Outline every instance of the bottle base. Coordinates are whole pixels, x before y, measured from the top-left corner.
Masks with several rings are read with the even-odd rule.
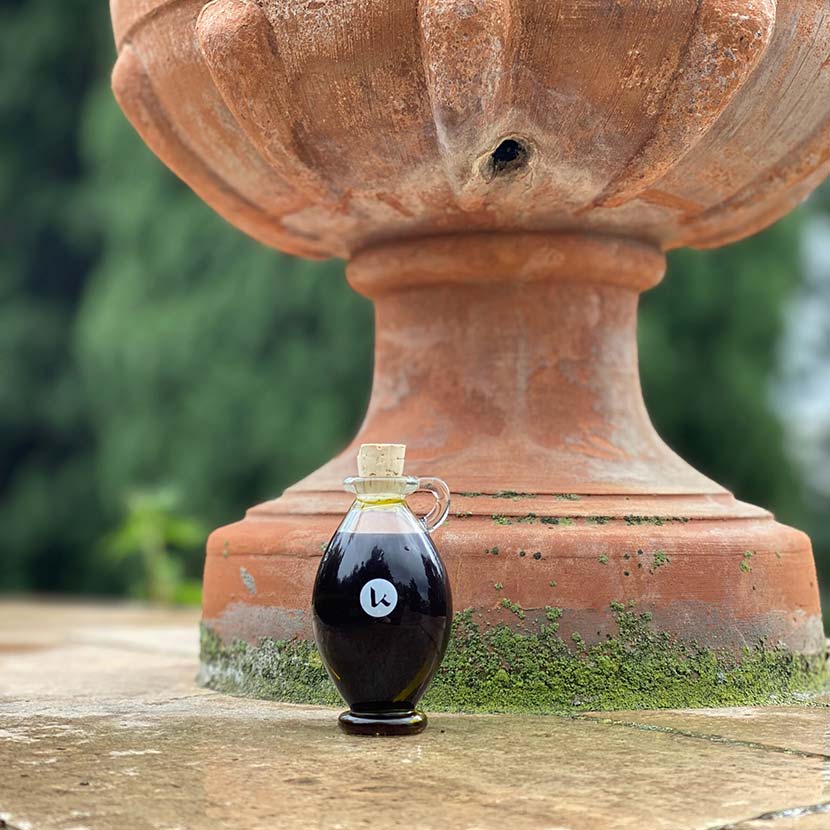
[[[427,716],[422,712],[415,710],[406,712],[378,713],[356,713],[349,710],[341,713],[338,720],[340,728],[347,733],[355,735],[385,735],[389,736],[406,735],[414,735],[420,733],[426,728],[428,721]]]

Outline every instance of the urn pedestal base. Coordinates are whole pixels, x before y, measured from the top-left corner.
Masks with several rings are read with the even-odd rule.
[[[683,640],[737,654],[761,642],[808,654],[823,651],[824,641],[811,547],[807,535],[775,522],[768,513],[728,497],[616,497],[558,494],[517,496],[453,494],[452,515],[434,537],[451,580],[456,611],[469,609],[485,624],[505,623],[520,631],[546,621],[546,608],[561,609],[560,630],[567,638],[576,633],[589,644],[617,633],[612,604],[619,603],[651,615],[655,627]],[[332,501],[318,513],[302,513],[293,496],[253,508],[243,521],[219,529],[210,536],[205,569],[204,622],[226,642],[239,638],[255,644],[262,636],[276,639],[311,638],[309,601],[321,553],[349,505],[349,498]]]
[[[361,442],[406,443],[412,474],[427,470],[445,479],[454,491],[450,518],[435,538],[450,577],[458,619],[448,657],[424,703],[429,708],[558,710],[570,706],[597,708],[759,702],[820,683],[825,645],[815,571],[808,537],[778,523],[764,510],[737,501],[674,454],[657,436],[645,411],[639,385],[635,331],[638,292],[660,281],[663,255],[649,246],[605,237],[541,234],[490,235],[470,234],[366,251],[351,262],[349,282],[376,302],[375,384],[365,423],[350,448],[276,500],[252,509],[243,521],[215,531],[208,544],[204,589],[205,679],[216,687],[299,700],[327,700],[332,694],[312,647],[308,608],[319,557],[351,501],[340,489]]]
[[[767,703],[825,687],[825,648],[812,555],[806,535],[776,523],[767,513],[725,497],[618,497],[557,494],[522,496],[456,494],[452,516],[435,536],[452,582],[457,616],[448,655],[424,701],[425,708],[500,711],[680,707]],[[345,502],[315,514],[301,513],[290,495],[252,510],[242,522],[217,530],[210,539],[205,573],[203,679],[215,689],[297,702],[336,703],[337,698],[314,651],[308,604],[322,547],[338,523]]]

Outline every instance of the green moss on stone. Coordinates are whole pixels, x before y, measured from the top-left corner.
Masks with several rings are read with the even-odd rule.
[[[500,605],[515,614],[520,620],[524,620],[526,618],[526,614],[521,605],[507,598],[501,599]]]
[[[578,633],[576,642],[566,643],[559,634],[560,608],[546,607],[542,622],[525,622],[519,631],[503,623],[488,627],[480,625],[469,610],[456,614],[447,655],[422,703],[426,710],[553,713],[642,708],[674,708],[809,702],[806,693],[827,691],[828,683],[825,655],[809,657],[760,643],[736,655],[680,641],[653,628],[651,615],[615,601],[611,607],[618,633],[601,642],[587,644]],[[338,696],[327,676],[313,643],[302,640],[281,642],[264,638],[256,647],[242,642],[225,644],[206,626],[202,634],[202,683],[220,691],[300,703],[341,704]]]
[[[632,515],[627,515],[623,517],[625,522],[630,525],[638,525],[649,524],[659,526],[672,522],[685,523],[690,521],[689,517],[673,516],[654,516]]]
[[[559,525],[568,526],[573,524],[573,517],[550,517],[541,517],[540,520],[543,524],[552,525]]]
[[[579,649],[579,650],[585,652],[586,646],[584,639],[579,632],[574,631],[571,635],[571,640]]]
[[[332,705],[340,704],[340,697],[328,676],[313,641],[298,640],[282,641],[264,638],[255,646],[238,640],[226,645],[209,627],[203,625],[201,633],[201,662],[200,682],[207,687],[228,693],[290,702]]]
[[[649,516],[627,515],[623,518],[627,524],[632,525],[651,524],[660,526],[664,524],[662,517],[656,516]]]
[[[653,558],[652,565],[648,572],[653,574],[655,570],[667,564],[669,564],[670,560],[664,550],[656,550],[652,555]]]
[[[512,517],[502,514],[491,514],[490,519],[498,525],[511,525],[515,523],[522,524],[535,524],[538,519],[544,524],[571,524],[573,519],[566,517],[539,517],[533,513],[526,514]]]

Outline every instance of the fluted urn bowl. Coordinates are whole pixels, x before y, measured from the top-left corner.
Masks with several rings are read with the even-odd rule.
[[[585,231],[641,239],[661,248],[721,245],[759,229],[794,207],[824,176],[830,155],[828,112],[830,29],[824,0],[675,0],[646,2],[507,0],[390,0],[327,2],[297,0],[111,0],[119,54],[113,84],[120,104],[152,149],[220,214],[263,243],[300,255],[348,257],[379,242],[475,230]]]
[[[261,242],[297,255],[347,258],[349,282],[376,302],[375,386],[366,420],[353,445],[322,469],[210,538],[205,575],[204,623],[220,646],[236,639],[300,642],[309,636],[308,603],[320,551],[348,503],[339,481],[352,472],[355,443],[406,442],[412,471],[441,475],[454,489],[455,514],[437,538],[453,581],[455,604],[487,631],[506,625],[518,636],[535,636],[554,607],[557,624],[589,643],[618,635],[620,606],[646,613],[662,637],[739,656],[760,647],[813,656],[825,648],[810,540],[703,477],[664,445],[650,423],[639,389],[635,332],[638,294],[661,279],[667,248],[720,246],[756,231],[790,211],[830,169],[830,17],[825,0],[337,0],[110,0],[119,55],[112,82],[121,107],[152,150],[222,216]]]

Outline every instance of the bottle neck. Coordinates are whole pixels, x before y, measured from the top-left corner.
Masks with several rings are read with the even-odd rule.
[[[344,479],[344,489],[356,496],[357,502],[364,505],[377,505],[386,503],[395,504],[403,503],[406,497],[416,491],[418,487],[418,478],[410,476],[401,476],[397,477],[385,476],[354,476]]]
[[[425,532],[424,526],[413,513],[402,494],[365,494],[356,496],[355,500],[339,528],[340,533],[410,534]]]

